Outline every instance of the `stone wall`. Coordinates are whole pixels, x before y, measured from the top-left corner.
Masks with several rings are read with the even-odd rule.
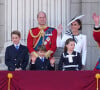
[[[86,69],[91,70],[94,68],[97,61],[100,55],[100,50],[97,46],[96,42],[94,40],[92,35],[94,24],[93,20],[92,19],[92,15],[95,11],[99,16],[100,14],[100,0],[82,0],[82,5],[81,3],[82,7],[82,12],[81,10],[82,14],[86,15],[85,16],[83,20],[83,28],[82,33],[87,35],[87,41],[88,49],[87,56]]]
[[[72,18],[79,15],[84,14],[85,16],[82,20],[83,25],[82,34],[88,35],[87,36],[87,47],[88,45],[87,50],[87,59],[86,63],[85,70],[93,70],[93,69],[95,66],[98,59],[100,55],[100,51],[98,47],[97,46],[96,42],[94,40],[92,35],[94,24],[93,19],[92,21],[92,16],[93,12],[96,12],[99,16],[100,14],[100,0],[71,0],[70,4],[71,2],[70,9],[71,7],[70,15],[71,15],[70,17]],[[59,59],[60,53],[64,50],[60,48],[59,50],[58,48],[55,54],[56,57],[57,55],[57,60],[58,58]],[[59,60],[58,59],[57,63],[59,62]]]
[[[70,0],[70,19],[81,14],[83,14],[86,16],[82,19],[83,25],[82,34],[88,35],[87,36],[87,43],[88,47],[87,54],[87,58],[86,65],[85,69],[88,70],[92,70],[94,67],[97,61],[100,54],[100,50],[98,48],[96,43],[93,38],[92,34],[94,23],[92,19],[92,13],[95,12],[99,15],[100,15],[100,0]],[[5,1],[8,1],[6,0],[0,0],[0,13],[1,11],[0,16],[0,52],[3,47],[5,40],[5,31],[6,33],[5,26],[5,17],[6,19],[5,14]],[[54,56],[55,56],[56,60],[56,64],[58,64],[59,60],[59,58],[61,54],[63,51],[63,49],[62,48],[58,48]]]

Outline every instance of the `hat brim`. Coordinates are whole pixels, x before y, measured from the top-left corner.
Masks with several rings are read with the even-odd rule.
[[[78,19],[80,19],[84,16],[86,15],[81,15],[79,16],[78,16],[72,20],[66,25],[68,26],[72,24],[70,23],[72,23]]]

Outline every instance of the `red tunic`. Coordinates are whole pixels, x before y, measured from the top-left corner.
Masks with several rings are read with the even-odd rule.
[[[95,30],[94,29],[93,34],[94,39],[98,44],[100,48],[100,30]]]
[[[100,71],[99,69],[96,69],[96,67],[99,63],[99,62],[98,60],[94,69],[94,71]]]
[[[100,30],[93,30],[93,37],[96,42],[97,42],[99,47],[100,47]],[[96,67],[99,63],[99,62],[98,60],[94,69],[94,71],[98,71],[98,69],[96,69]]]
[[[45,35],[47,31],[49,34],[49,32],[53,33],[49,35],[50,34],[47,35],[45,40],[44,43],[45,41],[44,45],[45,45],[47,50],[49,50],[53,51],[53,55],[56,50],[56,42],[57,34],[57,30],[53,28],[47,27],[48,28],[44,29]],[[27,41],[27,45],[29,52],[30,53],[31,53],[37,50],[35,49],[38,43],[39,46],[40,45],[42,44],[40,43],[39,42],[41,37],[38,36],[39,37],[36,37],[33,38],[30,32],[29,30]],[[32,29],[32,34],[35,36],[36,36],[39,34],[40,30],[38,27],[36,28],[32,28],[31,31]],[[49,28],[50,28],[50,29],[49,30]],[[48,37],[48,38],[47,39],[47,37]]]

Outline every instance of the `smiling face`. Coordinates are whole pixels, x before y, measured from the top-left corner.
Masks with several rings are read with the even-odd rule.
[[[40,12],[37,17],[38,23],[40,26],[47,24],[46,23],[46,14],[44,12]]]
[[[13,43],[17,45],[20,41],[21,38],[16,34],[12,34],[11,38]]]
[[[44,57],[46,52],[41,50],[39,52],[38,50],[38,54],[40,57]]]
[[[67,51],[71,51],[72,52],[73,51],[75,46],[75,42],[74,41],[70,41],[66,46],[67,47]]]
[[[77,21],[75,21],[71,24],[71,28],[72,32],[75,31],[79,31],[80,27],[80,26]]]

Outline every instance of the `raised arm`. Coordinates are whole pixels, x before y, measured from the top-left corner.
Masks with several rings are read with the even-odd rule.
[[[93,37],[96,42],[97,42],[99,47],[100,47],[100,30],[99,21],[99,17],[98,14],[97,16],[95,12],[93,15],[93,18],[95,25],[93,32]]]
[[[95,25],[95,26],[99,26],[99,16],[95,14],[97,13],[93,13],[92,17],[94,21]]]
[[[58,26],[57,35],[60,36],[63,30],[62,24],[59,24]]]
[[[59,24],[57,30],[57,47],[62,47],[61,44],[61,34],[63,30],[62,24]]]

